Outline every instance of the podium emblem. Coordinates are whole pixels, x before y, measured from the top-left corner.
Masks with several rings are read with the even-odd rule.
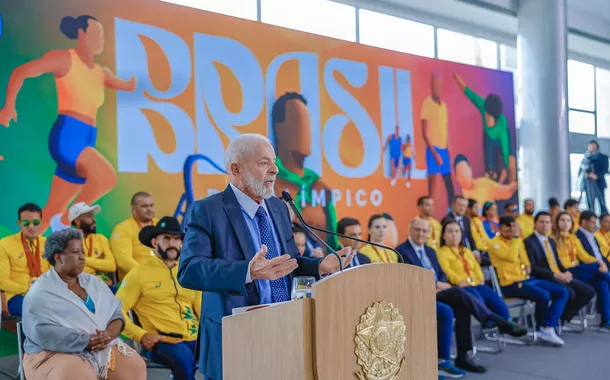
[[[361,370],[355,374],[361,380],[393,380],[397,379],[405,363],[404,350],[406,339],[406,329],[404,319],[397,308],[385,301],[375,302],[372,306],[367,308],[365,314],[361,316],[354,340],[356,346],[355,351]]]

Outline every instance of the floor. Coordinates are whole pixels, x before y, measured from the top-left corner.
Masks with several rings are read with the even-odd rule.
[[[530,346],[508,346],[505,351],[499,354],[491,354],[479,353],[476,357],[480,364],[487,366],[488,373],[481,375],[470,374],[466,377],[472,379],[509,380],[596,380],[609,378],[608,372],[610,368],[608,363],[610,350],[610,335],[598,333],[592,325],[587,331],[581,334],[569,332],[562,334],[566,344],[563,348],[558,348],[537,344]],[[159,370],[149,370],[148,380],[165,380],[169,378],[169,371]],[[15,370],[17,361],[15,356],[11,357],[0,358],[0,368]],[[0,380],[10,379],[0,375]],[[203,379],[200,374],[197,379]],[[586,365],[586,371],[582,367]]]

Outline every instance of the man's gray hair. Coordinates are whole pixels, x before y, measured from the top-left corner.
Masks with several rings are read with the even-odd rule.
[[[256,142],[263,142],[271,144],[268,138],[259,134],[242,134],[231,141],[226,150],[224,162],[226,171],[230,173],[230,166],[231,164],[240,162],[246,156],[253,153]]]
[[[71,228],[58,231],[53,233],[47,238],[44,249],[44,256],[47,260],[53,267],[55,264],[55,260],[54,255],[57,253],[61,253],[67,248],[69,240],[82,240],[83,236],[82,232],[80,230]]]

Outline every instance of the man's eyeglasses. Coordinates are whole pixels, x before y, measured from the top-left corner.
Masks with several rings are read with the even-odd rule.
[[[27,227],[31,224],[35,226],[38,226],[41,222],[40,220],[36,219],[31,221],[29,220],[22,220],[21,222],[22,226]]]

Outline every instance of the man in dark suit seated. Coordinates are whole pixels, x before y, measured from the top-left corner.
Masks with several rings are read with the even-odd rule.
[[[271,303],[289,301],[292,284],[292,276],[312,276],[318,278],[338,271],[340,263],[334,255],[316,259],[300,256],[293,237],[288,209],[284,202],[273,196],[278,168],[275,163],[275,152],[267,137],[255,134],[242,134],[228,145],[225,155],[225,166],[231,182],[224,191],[195,202],[188,210],[185,220],[186,227],[178,273],[178,281],[184,288],[204,291],[202,300],[200,370],[206,380],[222,380],[222,318],[231,314],[234,308]],[[351,247],[346,247],[338,252],[345,268],[352,260]]]
[[[469,202],[464,196],[456,196],[452,203],[450,212],[446,215],[441,224],[444,224],[445,220],[451,219],[455,220],[460,226],[462,230],[463,246],[471,250],[479,262],[483,266],[489,266],[491,263],[487,253],[481,252],[477,246],[472,234],[470,219],[465,215]]]
[[[522,336],[528,331],[513,322],[504,319],[490,310],[480,301],[462,288],[452,286],[447,282],[447,278],[440,265],[433,249],[425,245],[430,231],[430,224],[425,219],[414,219],[410,226],[410,235],[407,241],[397,247],[397,251],[402,255],[405,263],[425,268],[434,272],[436,283],[437,301],[439,373],[450,377],[455,368],[450,364],[451,330],[451,324],[442,322],[448,319],[446,314],[448,309],[452,311],[456,320],[455,324],[456,340],[458,355],[455,361],[456,366],[467,371],[482,373],[486,371],[485,367],[478,365],[471,360],[468,354],[472,349],[473,345],[471,333],[471,315],[482,323],[493,322],[500,328],[501,332],[516,336]]]
[[[562,316],[562,324],[571,321],[578,313],[595,295],[595,290],[590,286],[585,283],[574,278],[571,272],[567,271],[559,258],[555,241],[551,238],[547,236],[551,226],[551,216],[549,212],[541,211],[536,214],[534,222],[534,234],[524,240],[525,246],[531,266],[531,275],[536,278],[554,282],[566,286],[570,294],[570,298]]]
[[[356,218],[346,217],[340,220],[337,225],[337,233],[360,239],[362,239],[362,228],[360,223]],[[349,267],[354,267],[366,264],[370,264],[370,259],[366,256],[357,252],[363,243],[350,239],[339,237],[339,242],[342,248],[350,246],[354,255],[354,257]]]

